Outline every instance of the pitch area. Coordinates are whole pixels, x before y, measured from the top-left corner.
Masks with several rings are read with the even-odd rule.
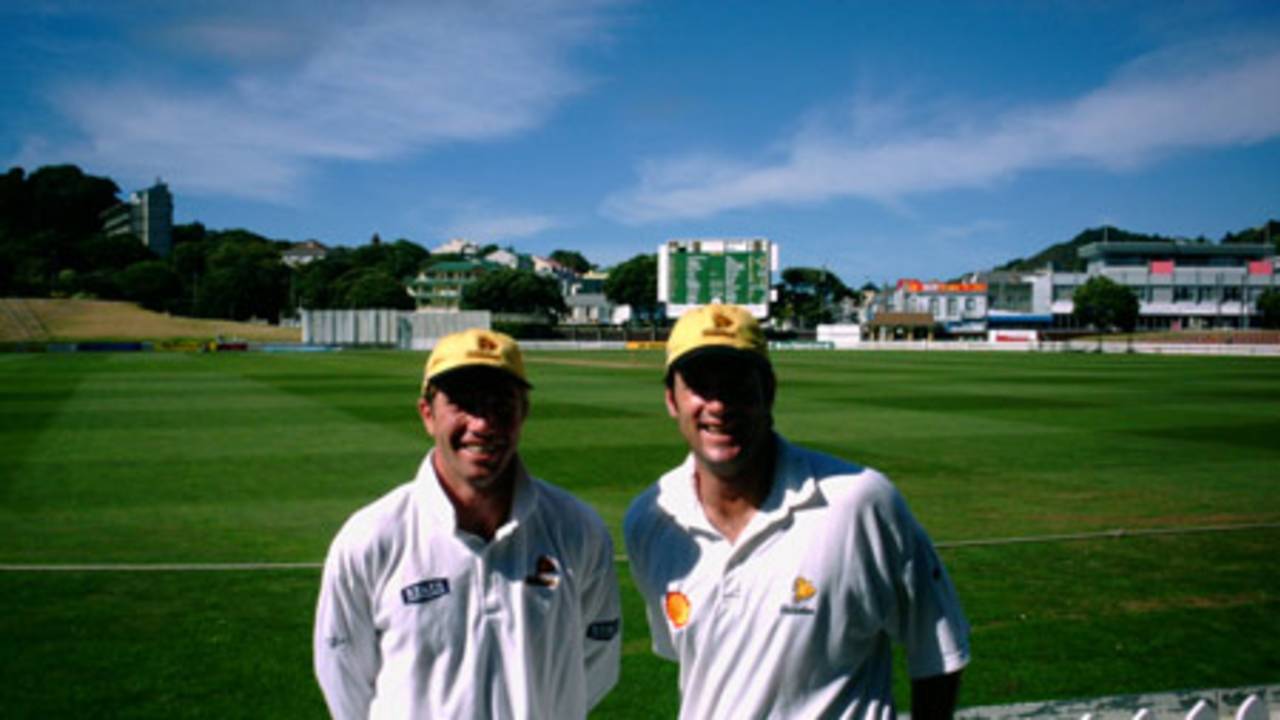
[[[970,353],[822,353],[776,353],[780,387],[776,426],[791,439],[882,469],[896,481],[942,550],[973,625],[974,662],[964,679],[962,705],[1275,682],[1280,675],[1280,579],[1274,571],[1274,549],[1280,545],[1280,362],[1268,359]],[[423,356],[397,352],[346,352],[323,355],[173,354],[3,355],[0,364],[0,565],[317,563],[346,515],[411,476],[427,445],[413,406]],[[0,703],[7,717],[94,715],[145,717],[310,717],[324,714],[310,671],[310,626],[319,570],[307,567],[231,571],[0,571]],[[663,407],[658,352],[529,353],[534,405],[522,445],[532,471],[572,490],[599,509],[617,538],[629,499],[682,457],[682,444]],[[677,699],[675,667],[650,656],[642,610],[624,565],[625,651],[622,681],[596,714],[600,717],[673,717]],[[950,542],[1132,529],[1241,526],[1253,529],[1038,543],[945,547]]]

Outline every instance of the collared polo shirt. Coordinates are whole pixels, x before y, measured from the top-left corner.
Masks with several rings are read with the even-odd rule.
[[[681,718],[853,718],[893,716],[891,642],[904,644],[913,678],[956,672],[968,662],[968,628],[954,589],[930,541],[893,485],[879,472],[794,446],[779,437],[775,473],[769,496],[733,544],[709,523],[696,494],[692,455],[633,502],[625,519],[626,542],[633,575],[645,602],[655,653],[680,663]]]
[[[566,492],[528,476],[522,465],[518,469],[511,517],[488,542],[458,528],[453,507],[442,489],[428,453],[416,477],[353,515],[335,537],[326,561],[316,617],[314,651],[315,671],[331,712],[335,718],[581,718],[616,683],[620,656],[620,606],[610,536],[597,514]]]

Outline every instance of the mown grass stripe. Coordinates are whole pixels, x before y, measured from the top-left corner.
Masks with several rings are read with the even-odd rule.
[[[81,564],[0,564],[0,572],[173,572],[291,570],[314,570],[322,568],[323,562],[244,562],[240,563],[137,563]],[[1263,529],[1280,529],[1280,523],[1249,523],[1247,524],[1152,528],[1118,528],[1105,531],[1020,537],[992,538],[938,542],[934,545],[939,548],[958,548],[1092,540],[1137,538],[1149,536],[1228,532]],[[615,563],[624,564],[629,562],[628,556],[619,554],[614,557]]]

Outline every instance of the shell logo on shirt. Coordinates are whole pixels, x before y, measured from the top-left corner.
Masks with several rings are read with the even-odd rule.
[[[801,603],[813,597],[817,592],[815,586],[808,580],[802,576],[797,576],[793,584],[793,601],[796,603]]]
[[[690,620],[691,606],[688,596],[678,591],[670,591],[666,593],[664,605],[667,617],[676,629],[683,628]]]
[[[555,589],[560,581],[560,570],[555,559],[547,555],[540,555],[535,561],[535,571],[524,578],[527,584]]]

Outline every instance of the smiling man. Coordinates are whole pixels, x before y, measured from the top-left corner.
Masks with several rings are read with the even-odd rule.
[[[665,403],[690,451],[687,459],[634,501],[625,518],[626,543],[633,576],[644,599],[655,653],[680,663],[681,718],[889,718],[895,714],[891,678],[893,641],[905,646],[912,683],[912,718],[943,718],[953,714],[961,669],[969,662],[968,629],[953,587],[929,539],[894,486],[879,472],[793,445],[774,432],[772,412],[776,381],[760,325],[745,309],[712,304],[687,313],[674,325],[667,346]]]
[[[351,516],[333,541],[325,565],[314,633],[314,667],[329,710],[335,718],[583,718],[617,681],[620,653],[620,606],[611,539],[597,514],[567,493],[529,475],[518,455],[520,434],[529,409],[529,385],[518,345],[505,334],[471,329],[440,339],[427,362],[417,410],[434,445],[413,479]]]

